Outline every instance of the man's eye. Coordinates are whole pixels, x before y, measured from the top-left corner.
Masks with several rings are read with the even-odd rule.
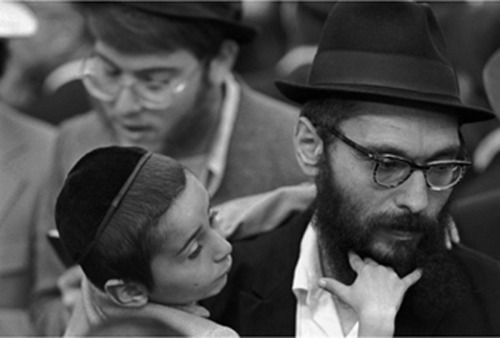
[[[188,255],[188,259],[194,259],[200,255],[198,254],[200,254],[203,247],[203,246],[198,244],[195,250]]]
[[[431,165],[433,166],[431,167],[433,172],[448,172],[453,170],[457,167],[459,167],[455,164],[439,164],[435,165]]]
[[[146,81],[145,85],[148,91],[162,92],[163,91],[167,90],[169,87],[169,82],[151,81],[147,82]]]
[[[388,158],[385,158],[380,161],[379,160],[379,165],[378,169],[380,170],[387,171],[392,171],[401,169],[406,167],[406,163],[397,160]]]

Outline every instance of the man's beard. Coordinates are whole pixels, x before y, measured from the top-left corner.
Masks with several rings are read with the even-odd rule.
[[[433,218],[422,214],[414,214],[409,211],[393,214],[386,213],[363,216],[366,212],[361,204],[356,202],[340,187],[328,161],[325,157],[321,162],[320,171],[316,179],[317,191],[315,222],[319,237],[320,251],[323,255],[323,267],[341,281],[350,285],[357,276],[348,263],[348,252],[352,251],[364,258],[368,257],[385,266],[392,267],[401,278],[417,268],[421,268],[423,273],[421,279],[406,293],[404,302],[413,314],[425,319],[439,317],[459,300],[465,284],[462,272],[447,251],[445,244],[445,233],[451,219],[446,206]],[[405,234],[404,238],[393,237],[395,231],[400,231]]]

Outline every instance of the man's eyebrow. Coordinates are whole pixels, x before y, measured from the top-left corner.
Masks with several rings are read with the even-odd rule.
[[[391,154],[410,159],[412,157],[407,152],[401,149],[391,145],[374,145],[370,146],[365,147],[372,151],[376,152],[380,154]],[[432,161],[440,158],[449,157],[455,157],[461,152],[462,146],[458,144],[456,145],[451,145],[441,149],[432,154],[426,158],[426,161]]]
[[[172,73],[176,73],[180,70],[178,68],[169,66],[155,66],[147,68],[146,68],[134,71],[132,72],[140,76],[149,75],[150,73],[167,72]],[[93,52],[99,57],[114,67],[117,68],[121,69],[121,67],[112,60],[105,55],[98,51]]]
[[[177,256],[181,254],[189,245],[194,239],[198,237],[202,230],[202,226],[199,226],[195,232],[189,237],[182,247],[176,254],[175,256]]]

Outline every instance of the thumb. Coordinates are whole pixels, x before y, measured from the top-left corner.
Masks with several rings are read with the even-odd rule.
[[[346,285],[334,279],[330,278],[321,278],[318,283],[319,286],[330,293],[339,297],[340,299],[345,300],[347,297],[349,291],[349,287]]]
[[[357,273],[359,273],[364,264],[365,264],[362,258],[352,251],[349,251],[348,253],[348,257],[349,263],[352,269]]]
[[[415,270],[406,276],[402,279],[408,287],[412,286],[414,284],[421,278],[422,274],[422,270],[421,269],[417,269]]]

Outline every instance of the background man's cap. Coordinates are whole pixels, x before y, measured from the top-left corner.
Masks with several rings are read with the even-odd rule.
[[[30,9],[26,5],[19,2],[0,0],[0,38],[8,38],[27,37],[32,35],[36,32],[38,25],[37,19]]]
[[[403,2],[339,2],[332,8],[322,32],[307,84],[302,84],[285,81],[276,81],[276,85],[283,95],[293,101],[301,103],[314,99],[337,98],[371,101],[418,106],[427,105],[447,113],[457,115],[462,122],[472,122],[490,119],[495,116],[488,110],[464,105],[460,98],[456,75],[447,52],[444,38],[435,16],[427,5],[405,1]]]
[[[242,23],[242,14],[243,9],[241,1],[234,1],[216,2],[168,1],[148,2],[136,1],[132,2],[124,1],[120,3],[148,13],[168,17],[209,21],[220,25],[226,29],[228,37],[232,38],[239,42],[249,42],[255,37],[256,33],[255,29]]]
[[[63,187],[57,199],[55,216],[57,228],[65,248],[75,262],[81,263],[97,242],[134,182],[141,170],[152,154],[141,148],[135,147],[124,147],[112,146],[93,150],[85,155],[73,166],[66,179]],[[75,232],[79,236],[73,236]]]

